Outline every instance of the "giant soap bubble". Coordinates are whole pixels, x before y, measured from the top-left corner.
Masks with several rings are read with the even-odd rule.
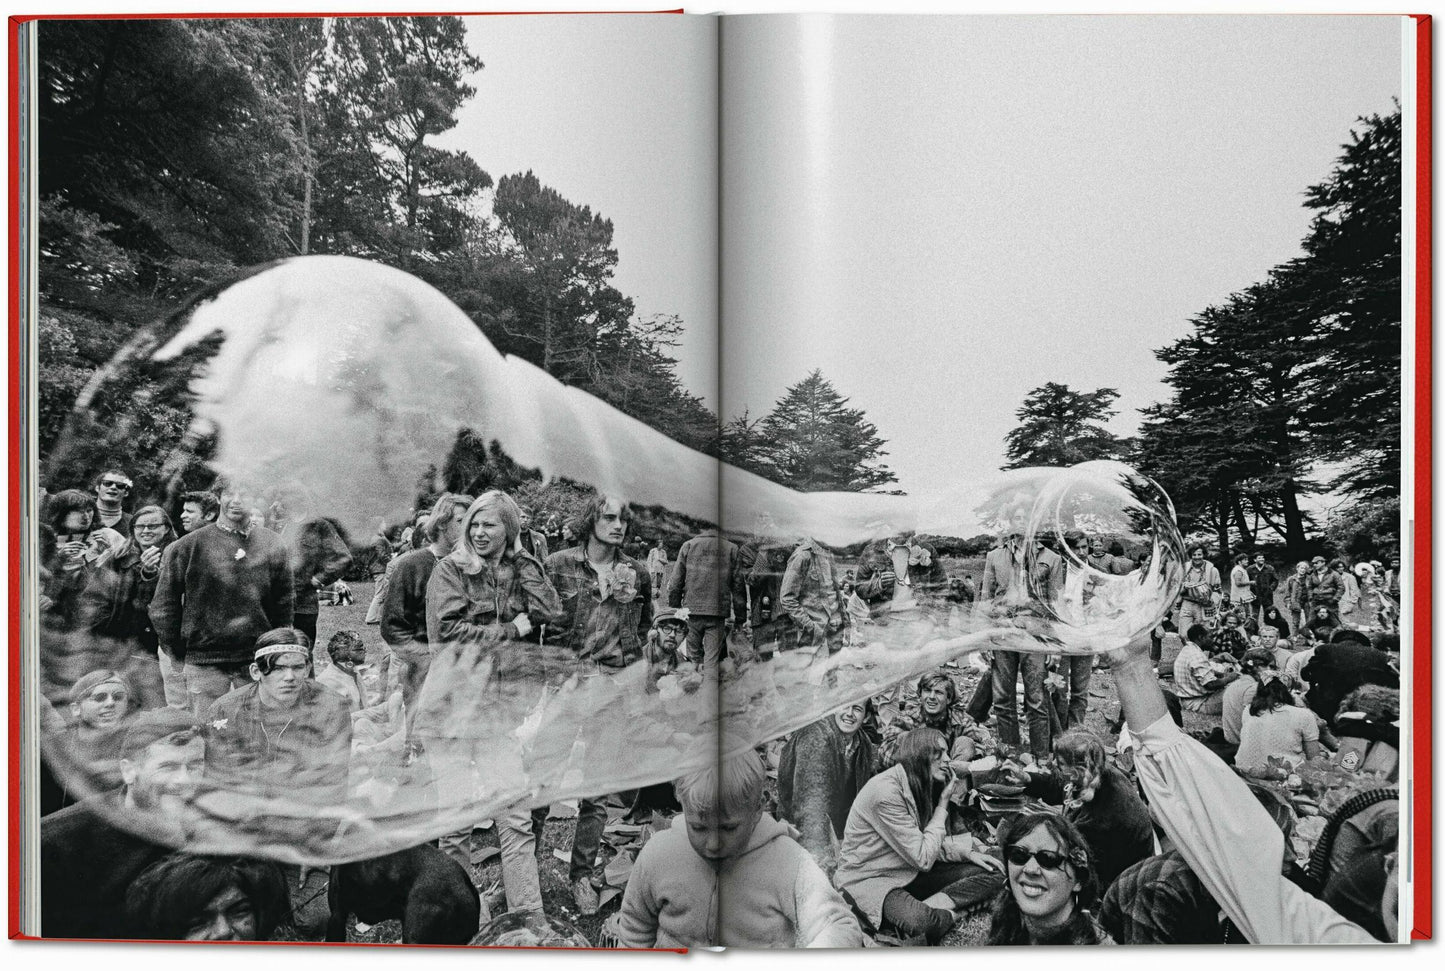
[[[735,601],[750,620],[726,632],[722,660],[669,655],[649,637],[644,570],[612,571],[586,633],[567,628],[577,612],[576,562],[537,564],[557,593],[555,614],[545,596],[508,600],[526,566],[514,550],[467,580],[496,601],[470,604],[465,637],[428,646],[431,666],[406,712],[391,687],[408,675],[403,660],[368,633],[374,665],[356,677],[363,713],[353,716],[349,765],[344,773],[313,772],[317,738],[298,729],[289,744],[269,732],[228,771],[214,764],[231,725],[199,717],[208,748],[203,779],[181,791],[185,810],[165,820],[164,839],[197,851],[250,853],[312,863],[348,862],[411,846],[515,809],[647,786],[704,766],[724,751],[769,741],[962,654],[984,649],[1083,654],[1115,650],[1159,621],[1178,592],[1183,556],[1169,500],[1153,482],[1117,462],[996,473],[933,495],[798,493],[694,451],[518,358],[501,355],[467,316],[433,288],[404,272],[345,257],[309,257],[285,261],[195,299],[171,318],[141,333],[89,384],[44,473],[51,492],[159,452],[162,477],[150,490],[174,514],[183,491],[207,488],[220,475],[295,549],[302,519],[323,517],[359,551],[386,525],[406,522],[443,492],[507,491],[525,504],[582,506],[592,493],[626,500],[633,530],[678,541],[716,529],[738,548],[738,564],[717,602]],[[53,597],[42,632],[41,686],[56,716],[43,751],[52,774],[74,795],[98,794],[119,784],[119,730],[61,726],[72,686],[88,671],[126,669],[137,647],[106,637],[93,612],[94,582],[128,554],[118,547],[97,552],[79,568],[51,549],[44,581]],[[984,597],[965,604],[939,550],[990,535],[1003,543],[985,564]],[[155,832],[154,800],[115,799],[118,817]],[[1112,549],[1107,571],[1086,550],[1092,542]],[[619,648],[600,662],[599,636]],[[408,719],[419,747],[404,744]]]

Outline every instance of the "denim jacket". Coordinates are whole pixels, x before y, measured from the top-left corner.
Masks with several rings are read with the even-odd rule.
[[[651,579],[643,564],[619,553],[605,599],[602,590],[602,581],[587,559],[584,547],[578,546],[551,553],[546,562],[546,572],[561,601],[561,618],[547,629],[546,640],[572,650],[580,661],[589,661],[608,668],[620,668],[642,656],[644,641],[652,623]]]

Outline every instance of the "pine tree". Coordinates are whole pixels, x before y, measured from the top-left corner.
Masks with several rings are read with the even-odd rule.
[[[863,411],[846,407],[848,402],[816,368],[807,378],[789,388],[758,428],[762,437],[761,462],[775,481],[799,491],[866,491],[897,480],[894,474],[877,460],[888,454],[875,426],[866,421]]]
[[[1118,458],[1124,450],[1124,444],[1102,424],[1115,415],[1112,405],[1119,393],[1113,388],[1100,388],[1092,392],[1075,391],[1064,384],[1050,382],[1031,391],[1016,414],[1020,424],[1006,436],[1008,462],[1003,469],[1014,469],[1035,466],[1067,466],[1098,459]]]

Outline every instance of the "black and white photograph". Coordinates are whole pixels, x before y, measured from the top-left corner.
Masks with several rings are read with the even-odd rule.
[[[990,946],[1409,943],[1416,915],[1411,725],[1428,685],[1415,682],[1416,322],[1420,27],[1408,16],[708,15],[689,14],[265,16],[33,19],[17,27],[20,241],[20,752],[19,935],[48,939],[672,950]]]

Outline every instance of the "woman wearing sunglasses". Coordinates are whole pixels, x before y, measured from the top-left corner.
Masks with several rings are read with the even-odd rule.
[[[1102,944],[1113,943],[1088,910],[1098,895],[1098,883],[1091,861],[1087,842],[1075,826],[1059,813],[1035,812],[1011,816],[998,831],[1007,873],[1007,890],[998,896],[987,940],[988,945],[1059,944]]]
[[[149,617],[148,608],[156,589],[162,552],[177,537],[170,518],[160,506],[148,505],[138,510],[130,519],[130,538],[109,565],[92,573],[83,596],[83,610],[87,626],[109,656],[99,660],[125,670],[137,692],[138,707],[142,709],[156,708],[167,703],[157,649],[157,637]],[[174,700],[179,708],[186,703],[182,693]]]
[[[896,764],[871,779],[858,794],[847,817],[835,884],[874,929],[909,939],[922,937],[929,945],[938,945],[953,927],[959,914],[994,897],[1003,883],[999,862],[985,852],[984,847],[969,834],[948,835],[946,828],[950,800],[960,787],[960,779],[951,772],[946,737],[936,729],[924,728],[905,733],[898,741]]]
[[[1283,835],[1235,771],[1193,738],[1183,733],[1168,715],[1163,694],[1149,661],[1147,638],[1113,654],[1112,674],[1134,744],[1136,773],[1148,799],[1154,817],[1201,882],[1250,943],[1302,944],[1374,942],[1377,938],[1282,876],[1278,862],[1284,854]],[[1395,853],[1384,858],[1384,890],[1379,902],[1381,921],[1388,940],[1398,939],[1398,861]]]

